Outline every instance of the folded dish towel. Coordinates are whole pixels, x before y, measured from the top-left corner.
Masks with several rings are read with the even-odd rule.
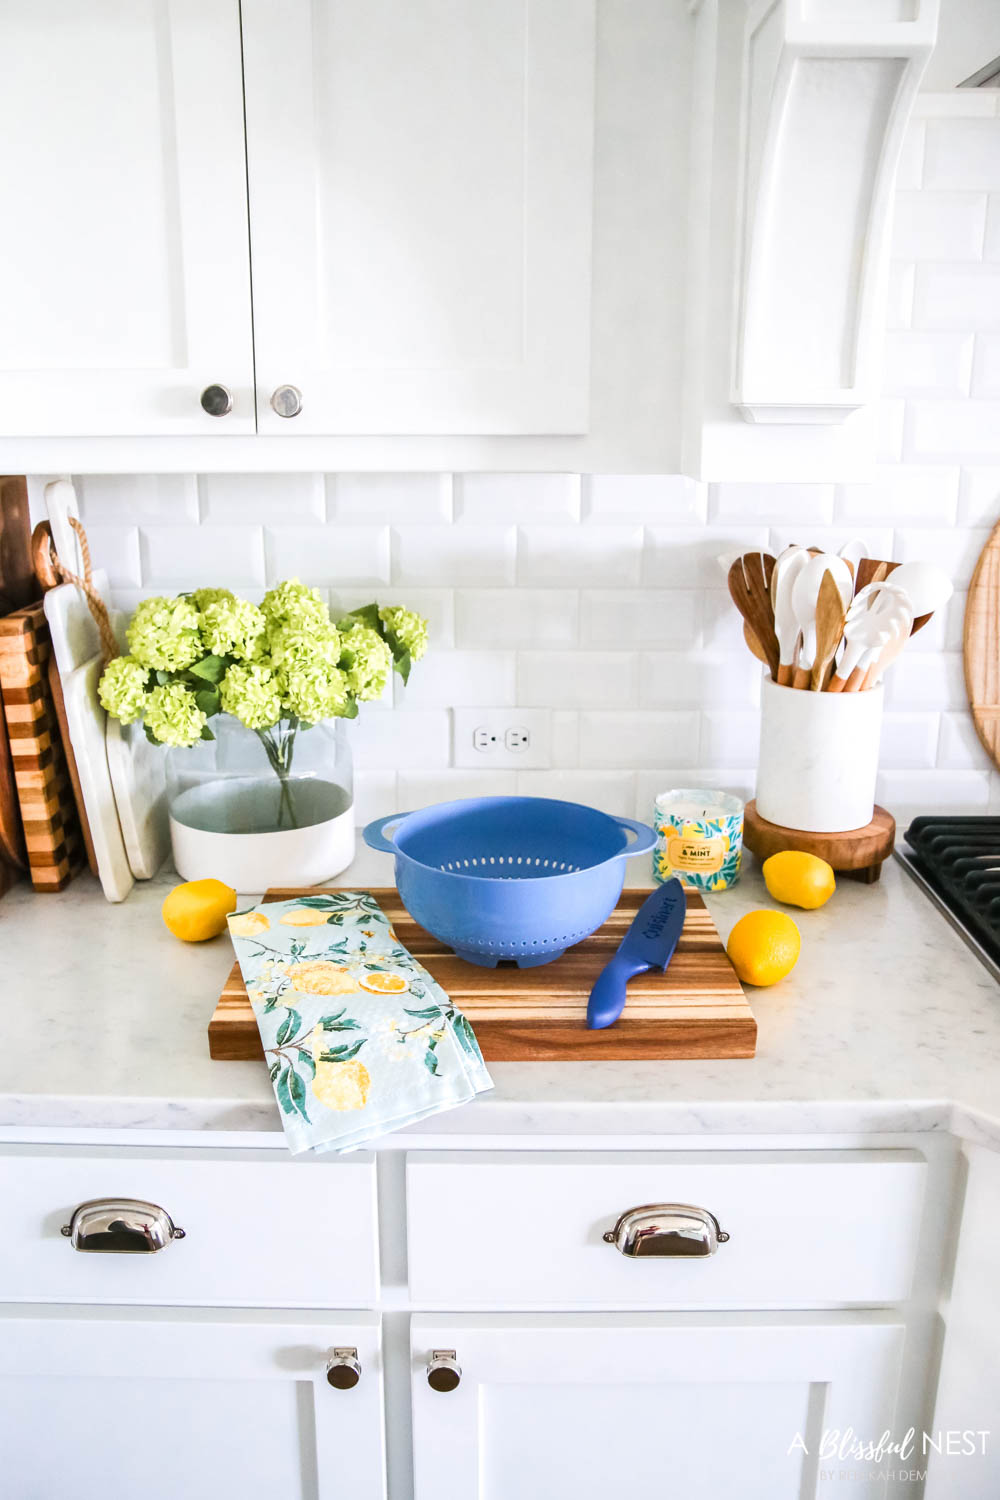
[[[433,1114],[461,1105],[493,1086],[471,1026],[430,974],[402,947],[374,898],[369,893],[340,891],[257,905],[229,917],[229,927],[250,1001],[253,1007],[291,1153],[345,1151]]]

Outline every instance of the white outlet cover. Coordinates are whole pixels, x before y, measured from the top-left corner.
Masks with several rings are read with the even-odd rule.
[[[551,711],[547,709],[507,708],[455,708],[453,712],[453,763],[456,768],[471,769],[503,768],[508,769],[548,769],[551,765]],[[503,743],[509,729],[527,730],[529,744],[522,750],[512,751]],[[475,730],[485,728],[496,735],[497,743],[488,750],[478,750],[474,744]]]

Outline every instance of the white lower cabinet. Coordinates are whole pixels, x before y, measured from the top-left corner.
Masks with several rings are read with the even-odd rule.
[[[822,1435],[837,1430],[872,1436],[891,1428],[904,1341],[904,1326],[890,1314],[857,1313],[750,1315],[417,1315],[412,1320],[414,1500],[554,1500],[607,1500],[608,1495],[683,1496],[685,1500],[804,1500],[844,1494],[843,1469],[852,1469],[851,1500],[885,1495],[882,1481],[865,1477],[872,1465],[826,1461],[821,1456]],[[436,1352],[453,1353],[462,1375],[452,1390],[432,1390],[425,1371]]]
[[[220,1495],[263,1500],[384,1500],[383,1411],[379,1322],[374,1314],[321,1312],[271,1315],[243,1312],[37,1307],[4,1310],[0,1317],[0,1492],[12,1500],[54,1500],[59,1497],[141,1496],[143,1500],[216,1500]],[[327,1381],[327,1364],[336,1349],[356,1349],[362,1372],[354,1388],[336,1389]]]

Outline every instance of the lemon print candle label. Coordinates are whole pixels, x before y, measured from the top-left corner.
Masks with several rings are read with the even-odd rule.
[[[653,875],[658,882],[678,876],[689,886],[704,891],[721,891],[735,883],[741,873],[743,805],[739,799],[724,793],[678,788],[657,796],[654,813],[657,841],[653,856]]]

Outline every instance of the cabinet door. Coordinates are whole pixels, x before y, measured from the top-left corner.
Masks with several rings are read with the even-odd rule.
[[[607,1495],[682,1496],[689,1500],[737,1496],[742,1500],[803,1500],[843,1494],[843,1469],[854,1469],[849,1493],[858,1500],[885,1494],[881,1482],[867,1477],[877,1465],[826,1460],[821,1455],[823,1436],[853,1428],[860,1439],[875,1442],[891,1426],[904,1329],[879,1316],[790,1314],[779,1319],[658,1317],[414,1317],[412,1327],[415,1500],[550,1500],[555,1494],[581,1500],[607,1500]],[[423,1373],[432,1350],[453,1349],[462,1368],[461,1383],[450,1393],[431,1390]]]
[[[372,1315],[252,1317],[246,1314],[203,1314],[37,1309],[0,1318],[0,1452],[3,1456],[3,1493],[19,1500],[51,1500],[57,1496],[141,1496],[146,1500],[218,1500],[220,1494],[262,1500],[385,1500],[380,1354],[378,1322]],[[363,1370],[354,1389],[334,1389],[325,1378],[326,1363],[334,1347],[356,1347]]]
[[[12,435],[222,434],[254,431],[249,271],[238,0],[18,0],[0,0],[0,34],[4,63],[0,116],[4,225],[0,253],[0,433]],[[230,388],[234,409],[219,419],[201,409],[200,393],[214,382]]]
[[[595,0],[527,0],[515,5],[486,0],[248,0],[242,0],[259,430],[287,434],[552,434],[585,432],[588,424]],[[283,383],[300,388],[303,406],[293,422],[275,414],[269,397]]]

